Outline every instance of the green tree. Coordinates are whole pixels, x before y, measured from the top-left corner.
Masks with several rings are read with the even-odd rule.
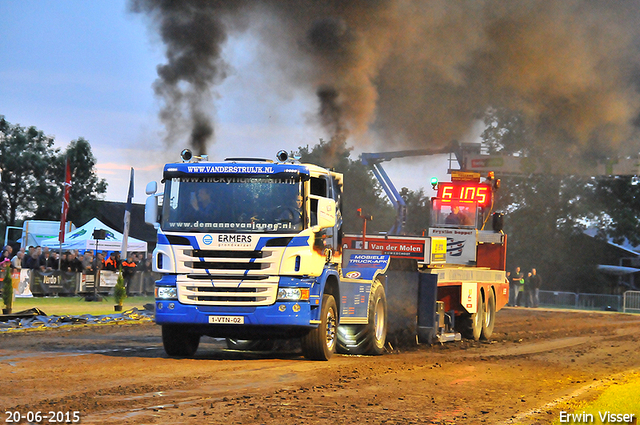
[[[70,142],[66,149],[53,159],[50,170],[52,184],[45,186],[41,186],[37,194],[37,208],[34,214],[34,219],[59,220],[62,198],[62,193],[66,170],[66,160],[69,160],[71,175],[71,183],[68,220],[77,223],[86,222],[94,216],[97,210],[97,201],[106,193],[107,185],[106,180],[98,178],[95,166],[97,161],[92,153],[90,143],[82,137]],[[52,198],[60,202],[51,202]]]
[[[595,218],[601,237],[608,236],[612,237],[615,243],[622,244],[626,238],[634,246],[640,245],[640,185],[631,185],[631,178],[626,177],[622,178],[602,177],[594,180],[594,196],[598,206],[599,213]]]
[[[489,111],[485,117],[486,129],[482,136],[485,147],[492,153],[517,154],[529,158],[519,176],[498,176],[502,181],[501,189],[497,193],[495,209],[506,213],[504,229],[508,236],[507,264],[509,269],[519,266],[526,271],[535,266],[544,278],[546,289],[601,292],[609,288],[606,277],[596,271],[597,263],[604,260],[585,240],[583,233],[586,224],[600,222],[628,232],[633,229],[630,208],[634,194],[625,192],[625,186],[615,181],[611,184],[604,184],[608,179],[572,175],[568,167],[564,173],[542,152],[538,151],[534,142],[536,131],[527,124],[518,111],[497,109]],[[530,161],[535,157],[542,166],[557,171],[553,173],[532,173],[536,167]],[[619,226],[612,223],[624,224]]]
[[[405,225],[405,231],[407,234],[420,236],[427,235],[431,220],[431,206],[430,197],[424,193],[423,187],[416,191],[412,191],[405,187],[400,190],[400,194],[405,201],[407,210],[407,217]]]
[[[22,218],[29,215],[37,209],[37,199],[36,193],[43,191],[50,183],[50,168],[55,158],[57,151],[53,147],[54,139],[33,127],[27,128],[12,124],[5,120],[4,116],[0,116],[0,167],[2,171],[2,180],[0,184],[0,219],[7,225],[14,225],[17,218]]]
[[[504,177],[498,194],[499,203],[507,213],[504,230],[508,235],[507,261],[509,269],[519,266],[524,270],[530,270],[533,266],[544,276],[546,289],[568,290],[573,291],[580,290],[584,292],[597,275],[593,256],[579,253],[580,238],[585,227],[585,218],[591,214],[587,211],[593,204],[588,201],[591,189],[590,185],[585,183],[585,179],[571,176],[564,176],[537,174],[528,176]]]
[[[362,231],[362,221],[357,215],[357,209],[361,208],[364,214],[373,216],[374,220],[367,224],[368,231],[374,232],[387,231],[391,226],[395,216],[394,208],[382,197],[382,189],[371,172],[358,160],[354,161],[350,157],[351,149],[346,147],[346,141],[341,138],[335,138],[329,141],[320,140],[318,144],[311,148],[308,146],[299,148],[302,162],[314,164],[332,169],[344,175],[344,182],[342,202],[343,229],[345,233],[357,233]]]
[[[79,222],[87,221],[94,215],[97,207],[95,202],[106,192],[107,184],[105,180],[98,178],[95,167],[96,160],[91,151],[91,147],[88,141],[82,138],[72,141],[64,151],[54,148],[54,138],[47,136],[41,131],[32,126],[27,128],[9,123],[4,117],[0,115],[0,167],[2,171],[2,181],[0,181],[0,220],[6,225],[14,225],[18,219],[60,220],[60,217],[66,162],[68,156],[72,173],[72,182],[68,220]]]

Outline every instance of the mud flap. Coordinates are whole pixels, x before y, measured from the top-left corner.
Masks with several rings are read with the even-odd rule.
[[[437,291],[437,274],[419,273],[418,290],[417,321],[418,326],[417,333],[419,343],[430,344],[436,341],[438,330],[438,324],[436,311]]]

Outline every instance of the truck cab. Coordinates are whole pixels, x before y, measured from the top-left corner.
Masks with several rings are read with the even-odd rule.
[[[164,166],[163,178],[164,191],[158,192],[153,182],[147,188],[146,220],[158,229],[158,242],[153,254],[153,269],[163,275],[156,283],[156,323],[162,326],[164,348],[169,355],[188,356],[195,353],[201,336],[223,337],[233,341],[302,337],[305,355],[310,358],[327,359],[334,350],[338,322],[339,272],[341,257],[341,211],[342,175],[311,164],[301,164],[281,152],[277,161],[248,158],[231,158],[219,164],[191,158]]]

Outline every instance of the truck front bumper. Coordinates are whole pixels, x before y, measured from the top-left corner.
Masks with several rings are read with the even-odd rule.
[[[223,324],[226,317],[228,326],[296,326],[317,327],[317,322],[314,318],[313,310],[308,302],[277,302],[273,305],[265,306],[247,307],[187,305],[171,300],[156,300],[155,318],[156,324],[183,324],[214,325]],[[294,311],[294,306],[300,307],[298,312]]]

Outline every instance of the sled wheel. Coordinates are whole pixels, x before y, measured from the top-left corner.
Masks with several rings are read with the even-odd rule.
[[[478,341],[480,338],[485,315],[484,310],[484,305],[481,292],[478,292],[477,309],[476,313],[470,314],[465,312],[456,322],[456,328],[464,338],[471,339]]]
[[[491,338],[495,324],[496,308],[496,304],[495,295],[493,289],[490,289],[486,297],[485,317],[482,323],[482,328],[481,339],[485,340],[489,340]]]

